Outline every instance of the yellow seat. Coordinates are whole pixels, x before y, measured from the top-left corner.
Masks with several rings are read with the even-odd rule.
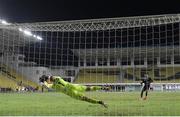
[[[117,76],[115,75],[107,75],[103,73],[96,73],[92,72],[94,73],[84,71],[80,71],[75,81],[75,83],[113,83],[117,82]]]

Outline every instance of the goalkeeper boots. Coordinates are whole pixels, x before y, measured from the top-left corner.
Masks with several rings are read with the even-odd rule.
[[[99,105],[100,104],[106,108],[108,108],[107,103],[106,105],[103,101],[99,101]]]

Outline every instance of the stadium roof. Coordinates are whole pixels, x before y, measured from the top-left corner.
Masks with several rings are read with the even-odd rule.
[[[172,23],[180,22],[180,14],[163,14],[165,15],[160,15],[142,16],[127,17],[113,18],[95,19],[82,20],[66,21],[62,21],[46,22],[28,23],[13,24],[13,25],[6,27],[7,28],[21,28],[19,27],[33,31],[52,31],[56,32],[61,31],[59,32],[68,31],[86,31],[105,30],[116,29],[127,28],[144,26],[148,26],[165,24]],[[1,29],[1,25],[0,27]]]

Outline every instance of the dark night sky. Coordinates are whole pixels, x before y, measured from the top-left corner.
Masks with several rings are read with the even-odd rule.
[[[128,16],[143,15],[167,14],[172,13],[180,13],[180,8],[179,6],[180,2],[177,0],[173,0],[169,1],[165,0],[160,1],[158,0],[155,1],[151,0],[147,1],[147,0],[142,1],[138,0],[108,0],[110,1],[102,0],[0,0],[0,17],[6,19],[10,22],[27,22],[42,21],[63,20],[85,19],[94,18],[116,17]]]

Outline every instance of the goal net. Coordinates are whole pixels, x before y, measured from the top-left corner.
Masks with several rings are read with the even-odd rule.
[[[77,92],[80,98],[76,98],[84,101],[79,101],[56,92],[48,93],[0,93],[0,115],[59,115],[97,115],[109,116],[146,115],[180,115],[179,106],[179,95],[180,85],[180,14],[170,14],[168,15],[142,16],[118,18],[82,20],[68,21],[37,22],[33,23],[9,23],[0,19],[0,92],[35,92],[48,91],[52,91],[43,88],[39,82],[39,78],[43,75],[54,76],[60,76],[66,81],[75,84],[80,84],[88,86],[96,85],[95,89],[99,86],[107,86],[111,91],[92,92],[83,94],[83,92]],[[153,82],[150,88],[152,90],[148,94],[148,100],[143,102],[140,91],[142,87],[140,83],[143,80],[148,78],[152,78]],[[62,92],[73,97],[71,88],[65,87]],[[108,109],[104,109],[106,102],[108,105]],[[145,99],[147,99],[146,93],[144,93]],[[85,87],[89,90],[94,88]]]
[[[15,87],[17,85],[12,85],[13,83],[22,84],[29,86],[36,86],[39,82],[39,77],[43,75],[53,75],[62,77],[69,82],[89,85],[94,84],[101,85],[99,84],[108,85],[123,84],[134,83],[135,86],[138,83],[144,78],[146,74],[154,80],[154,83],[180,83],[180,55],[179,18],[179,14],[174,14],[172,15],[166,15],[148,16],[120,18],[100,19],[69,21],[44,22],[36,23],[3,24],[1,21],[0,28],[0,39],[1,43],[0,54],[0,76],[6,78],[12,82],[12,84],[7,84],[7,86]],[[179,85],[177,84],[176,88],[179,89]]]

